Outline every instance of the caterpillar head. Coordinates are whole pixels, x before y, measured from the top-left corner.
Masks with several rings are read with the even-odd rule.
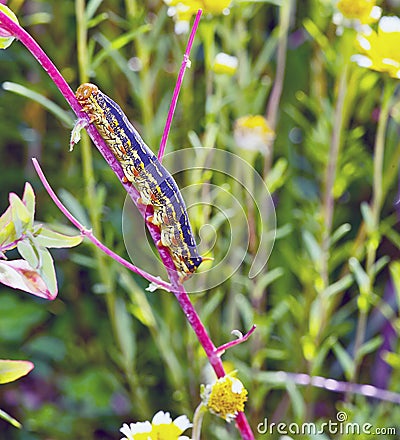
[[[75,94],[75,96],[80,104],[83,105],[87,103],[92,95],[96,95],[97,94],[99,90],[97,86],[91,83],[82,83],[78,88]]]

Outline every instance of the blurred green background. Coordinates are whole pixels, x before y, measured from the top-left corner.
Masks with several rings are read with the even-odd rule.
[[[397,81],[349,62],[354,35],[338,36],[332,18],[335,3],[327,0],[285,1],[233,1],[228,15],[204,16],[200,24],[166,151],[202,146],[234,152],[250,162],[269,186],[276,207],[277,239],[267,266],[253,281],[246,277],[255,249],[249,249],[245,261],[233,278],[208,291],[191,297],[216,346],[228,342],[232,328],[246,332],[254,322],[259,328],[250,340],[223,355],[250,392],[246,412],[253,430],[264,420],[292,422],[336,420],[337,410],[344,410],[352,422],[399,428],[400,406],[378,399],[279,382],[268,372],[279,371],[308,374],[372,385],[400,393],[399,318],[399,227],[398,212],[399,111],[393,98],[385,139],[383,195],[377,223],[371,220],[372,189],[378,178],[374,173],[373,154],[383,87],[390,83],[394,91]],[[86,242],[77,248],[53,251],[59,285],[59,297],[52,303],[0,286],[0,359],[30,359],[36,367],[26,378],[0,387],[0,407],[24,423],[21,431],[0,420],[0,438],[17,440],[116,439],[122,422],[150,420],[158,410],[170,411],[173,418],[184,413],[191,419],[199,400],[199,386],[206,381],[207,359],[173,296],[164,292],[146,293],[147,282],[128,272]],[[174,24],[163,1],[55,1],[8,1],[24,28],[35,38],[74,89],[90,79],[117,102],[156,153],[188,35],[174,33]],[[30,158],[37,157],[53,187],[70,209],[108,246],[127,258],[121,230],[121,212],[126,195],[109,167],[87,138],[69,152],[70,126],[39,103],[0,88],[0,209],[7,209],[9,191],[21,195],[25,181],[31,182],[37,195],[37,220],[60,226],[68,223],[47,196],[33,169]],[[265,114],[276,79],[277,53],[287,39],[282,95],[276,111],[276,137],[272,155],[238,149],[233,137],[234,120],[246,114]],[[0,81],[21,84],[70,111],[61,94],[28,51],[17,41],[0,54]],[[213,223],[219,237],[213,255],[218,262],[230,235],[226,222],[220,222],[216,210],[198,210],[189,214],[197,237],[201,224]],[[234,426],[206,414],[203,438],[224,440],[240,437]],[[238,71],[232,76],[213,72],[214,55],[222,51],[238,58]],[[326,191],[326,176],[332,161],[332,132],[342,133],[333,192]],[[209,180],[234,192],[239,190],[219,175],[178,175],[180,187]],[[250,202],[243,206],[256,232],[261,227]],[[382,2],[385,15],[400,14],[395,2]],[[326,223],[326,196],[334,205],[331,228]],[[327,438],[307,435],[293,438]],[[346,97],[340,107],[340,92]],[[333,438],[355,438],[344,435]]]

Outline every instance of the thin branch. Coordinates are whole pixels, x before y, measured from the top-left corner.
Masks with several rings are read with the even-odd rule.
[[[237,339],[224,344],[215,349],[215,353],[220,356],[221,355],[228,349],[232,347],[240,344],[246,341],[252,334],[256,329],[256,325],[253,325],[249,331],[244,335],[242,335]]]
[[[168,113],[166,122],[159,148],[158,157],[159,161],[161,162],[164,155],[166,145],[171,126],[172,120],[174,114],[184,75],[187,67],[190,67],[190,60],[189,58],[195,35],[201,18],[202,11],[203,10],[199,9],[196,15],[189,38],[181,66],[176,83]]]
[[[352,393],[393,403],[400,404],[400,393],[398,393],[375,387],[375,386],[367,384],[361,384],[350,382],[338,381],[334,379],[317,376],[311,376],[307,374],[299,373],[289,373],[284,371],[268,372],[269,380],[275,383],[287,383],[288,381],[292,381],[298,385],[311,386],[324,389],[330,391],[340,393]]]

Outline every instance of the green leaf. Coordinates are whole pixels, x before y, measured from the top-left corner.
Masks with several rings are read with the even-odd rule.
[[[303,236],[303,240],[307,249],[308,252],[313,262],[317,264],[321,261],[321,249],[318,243],[313,235],[308,231],[304,230],[302,234]]]
[[[83,241],[83,237],[79,235],[75,236],[70,236],[59,233],[43,227],[39,230],[39,234],[35,236],[34,240],[36,244],[48,248],[68,248],[73,247],[79,245]]]
[[[375,230],[375,223],[371,209],[368,203],[364,201],[361,205],[361,212],[365,223],[367,227],[368,232],[371,232]]]
[[[34,367],[33,363],[29,361],[13,360],[0,360],[0,384],[12,382],[24,376],[30,372]]]
[[[83,225],[88,228],[92,225],[91,224],[85,210],[78,200],[71,193],[64,189],[59,190],[59,196],[64,204],[77,220]]]
[[[115,304],[114,315],[116,326],[119,345],[123,355],[125,365],[128,370],[131,368],[135,357],[136,345],[133,331],[132,330],[132,316],[127,310],[124,300],[120,298],[116,298]]]
[[[289,380],[286,384],[286,388],[289,395],[292,403],[292,407],[296,417],[300,420],[303,420],[304,418],[306,406],[302,394],[299,390],[297,386],[294,382]]]
[[[14,193],[9,193],[9,200],[11,208],[12,218],[13,223],[16,231],[17,237],[19,237],[24,233],[26,229],[32,226],[31,219],[31,215],[25,205],[19,197]]]
[[[276,161],[273,167],[268,174],[265,182],[270,192],[273,193],[278,189],[283,186],[286,180],[286,176],[288,165],[287,159],[281,158]]]
[[[59,106],[41,94],[34,91],[22,85],[12,82],[7,81],[2,84],[3,89],[25,97],[30,99],[40,104],[41,105],[55,116],[69,128],[72,128],[74,124],[74,119],[69,112],[65,111]]]
[[[349,265],[351,270],[354,274],[361,293],[367,293],[369,290],[369,278],[367,274],[359,262],[355,257],[353,257],[349,259]]]
[[[20,422],[19,422],[4,411],[0,409],[0,417],[15,427],[20,429],[22,426]]]
[[[348,223],[344,223],[335,230],[330,239],[330,246],[331,246],[341,239],[343,237],[349,232],[351,231],[351,225]]]
[[[41,263],[39,271],[51,295],[51,299],[55,298],[58,292],[57,281],[56,276],[53,259],[49,251],[45,248],[40,247],[39,249],[39,256]]]
[[[353,360],[350,355],[346,352],[339,342],[336,342],[332,347],[333,350],[336,355],[337,358],[342,367],[346,377],[349,381],[351,379],[354,369],[354,364]]]
[[[32,268],[37,269],[39,265],[39,258],[38,253],[34,246],[32,244],[29,239],[25,239],[18,242],[17,247],[18,251],[23,259],[27,261],[30,265]]]
[[[87,21],[91,20],[99,7],[103,1],[104,0],[89,0],[87,4],[85,13],[85,17]]]
[[[336,282],[328,286],[324,292],[323,293],[325,296],[329,298],[345,290],[349,287],[350,287],[353,282],[353,276],[349,274],[348,274]]]
[[[392,262],[389,267],[391,275],[394,285],[396,293],[397,299],[398,307],[400,307],[400,261],[397,260]]]
[[[4,226],[0,228],[0,246],[4,246],[9,244],[16,240],[17,238],[16,231],[14,225],[10,219],[10,222]],[[14,246],[9,248],[8,250],[13,249],[16,245]],[[10,212],[11,214],[11,209]]]
[[[103,49],[99,51],[95,58],[94,58],[91,66],[94,71],[100,66],[104,59],[106,59],[110,54],[112,52],[120,49],[131,42],[133,40],[139,35],[148,32],[151,28],[151,24],[145,24],[129,32],[124,33],[120,36],[113,40],[108,46]]]
[[[32,187],[29,182],[26,182],[25,185],[22,200],[31,216],[31,223],[32,225],[34,221],[35,209],[35,194]]]
[[[375,337],[364,343],[359,349],[357,353],[357,360],[360,361],[362,360],[364,356],[375,351],[376,350],[380,347],[383,341],[383,338],[379,335]]]
[[[400,370],[400,354],[393,352],[385,352],[382,357],[391,367],[397,370]]]

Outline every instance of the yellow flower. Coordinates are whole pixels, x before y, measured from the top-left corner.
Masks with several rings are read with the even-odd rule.
[[[201,394],[204,405],[214,414],[215,414],[229,422],[235,419],[238,413],[244,411],[244,404],[247,400],[247,391],[240,380],[234,377],[227,375],[217,380],[214,384],[203,386]]]
[[[186,436],[180,436],[181,433],[192,426],[188,419],[185,415],[180,416],[173,421],[172,420],[168,412],[160,411],[154,415],[151,424],[149,421],[132,423],[128,426],[125,422],[119,430],[126,436],[120,440],[191,440]]]
[[[339,0],[337,7],[338,11],[333,16],[333,21],[337,26],[337,35],[342,35],[344,27],[349,28],[353,28],[360,32],[369,24],[374,23],[381,17],[382,9],[376,5],[376,0]]]
[[[222,52],[221,52],[216,55],[214,62],[213,69],[215,73],[219,74],[223,74],[234,75],[236,72],[238,65],[238,59],[235,57]]]
[[[267,153],[270,145],[275,136],[274,132],[270,127],[267,120],[262,115],[249,115],[237,119],[234,125],[234,136],[236,143],[239,147],[247,150],[258,151],[263,153]]]
[[[2,28],[1,23],[1,19],[0,22],[0,49],[5,49],[10,46],[13,41],[15,37],[12,36],[6,29]],[[18,20],[14,13],[6,6],[2,4],[0,4],[0,11],[2,12],[10,18],[16,23],[19,24]]]
[[[352,20],[359,20],[360,23],[365,24],[373,23],[379,19],[379,17],[376,18],[377,8],[375,0],[339,0],[337,6],[338,10],[342,13],[345,18]]]
[[[400,78],[400,18],[396,17],[386,17],[380,19],[377,32],[369,28],[368,31],[363,33],[358,36],[358,42],[363,55],[353,55],[352,60],[357,62],[362,67],[381,72],[387,72],[392,78]]]
[[[175,32],[178,34],[186,33],[189,29],[189,22],[192,16],[196,14],[199,9],[203,9],[203,13],[208,13],[216,15],[229,12],[228,8],[231,0],[164,0],[168,7],[168,15],[173,17],[175,21]]]

